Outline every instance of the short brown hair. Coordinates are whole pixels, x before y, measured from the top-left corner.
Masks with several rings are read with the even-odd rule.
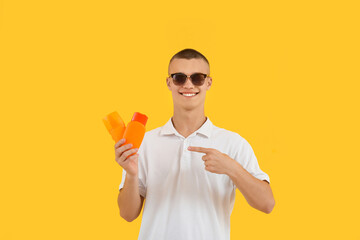
[[[172,60],[176,58],[179,59],[191,59],[195,58],[198,59],[202,59],[207,62],[210,68],[210,66],[209,62],[204,55],[197,51],[193,49],[189,48],[185,49],[184,49],[175,54],[171,59],[169,63],[170,64]]]

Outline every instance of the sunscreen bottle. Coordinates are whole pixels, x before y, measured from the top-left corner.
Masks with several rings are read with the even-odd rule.
[[[131,121],[127,126],[124,133],[123,138],[127,139],[126,140],[124,144],[128,144],[130,143],[133,145],[132,148],[139,148],[140,146],[146,131],[145,127],[148,117],[145,115],[138,112],[135,112]]]
[[[124,123],[122,119],[118,113],[117,112],[113,112],[109,114],[104,118],[103,117],[103,121],[107,129],[115,142],[117,142],[122,138],[126,128]]]

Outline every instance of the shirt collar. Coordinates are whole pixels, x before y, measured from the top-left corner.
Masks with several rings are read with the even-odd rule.
[[[190,135],[194,135],[198,133],[210,138],[213,127],[213,125],[208,116],[204,124],[197,130],[193,133]],[[179,134],[173,125],[171,118],[170,118],[167,123],[163,126],[160,132],[161,135],[170,135],[174,134],[178,136],[183,137],[181,134]]]

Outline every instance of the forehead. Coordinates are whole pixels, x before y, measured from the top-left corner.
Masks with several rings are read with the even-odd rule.
[[[169,74],[173,73],[180,72],[190,75],[193,73],[198,72],[209,74],[209,66],[205,60],[201,59],[178,59],[174,58],[171,62],[169,66]]]

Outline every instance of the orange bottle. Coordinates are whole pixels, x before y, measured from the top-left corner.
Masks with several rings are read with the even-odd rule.
[[[145,115],[138,112],[135,112],[131,121],[127,126],[124,133],[123,137],[126,140],[124,144],[128,144],[130,143],[133,145],[132,148],[139,148],[140,146],[146,131],[145,127],[148,117]]]
[[[122,119],[118,113],[117,112],[113,112],[109,114],[104,118],[103,117],[103,121],[107,129],[115,142],[117,142],[122,138],[126,128],[124,123]]]

